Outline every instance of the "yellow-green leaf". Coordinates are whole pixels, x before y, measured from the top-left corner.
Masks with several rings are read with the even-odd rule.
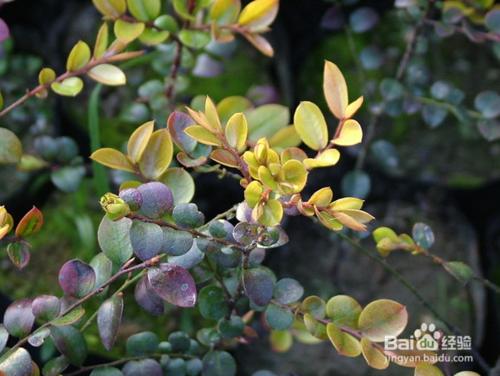
[[[38,77],[40,85],[45,85],[50,83],[54,81],[56,78],[56,74],[54,70],[50,68],[43,68],[40,72]]]
[[[311,102],[306,101],[300,103],[294,114],[294,125],[297,132],[304,143],[313,150],[318,150],[322,149],[327,145],[328,139],[328,131],[325,119],[318,106]]]
[[[245,189],[244,194],[245,200],[248,205],[250,208],[254,208],[259,202],[261,198],[261,196],[263,192],[263,188],[261,183],[257,181],[252,181]]]
[[[159,30],[152,28],[146,28],[142,34],[140,35],[139,40],[142,43],[151,46],[157,45],[167,40],[170,35],[170,32],[166,31]]]
[[[126,9],[126,5],[125,0],[93,0],[94,5],[98,11],[106,17],[114,19],[120,16],[125,13]]]
[[[329,61],[325,61],[324,69],[323,88],[326,101],[330,110],[339,120],[345,118],[346,110],[348,103],[348,94],[346,82],[342,73],[338,67],[333,63]]]
[[[387,238],[392,241],[394,242],[398,242],[399,238],[395,232],[391,229],[387,227],[379,227],[373,231],[372,235],[376,243],[377,243],[383,239]]]
[[[272,148],[279,152],[285,149],[290,147],[294,147],[298,146],[301,142],[300,136],[298,134],[294,126],[288,126],[279,130],[269,139],[269,143]]]
[[[444,376],[444,375],[441,370],[437,367],[430,364],[422,363],[423,364],[418,364],[416,368],[415,369],[414,376]]]
[[[378,348],[370,341],[366,338],[361,338],[361,347],[363,356],[369,366],[375,369],[381,370],[386,369],[389,365],[389,360],[382,351]]]
[[[340,146],[350,146],[358,144],[362,141],[363,132],[361,126],[356,120],[350,119],[344,122],[338,137],[333,140],[333,143]]]
[[[261,182],[267,187],[273,190],[276,190],[278,186],[277,182],[274,179],[272,175],[270,170],[265,166],[260,166],[258,169],[258,177]]]
[[[226,123],[232,115],[239,112],[243,112],[251,108],[252,104],[247,98],[240,96],[231,96],[225,98],[218,103],[216,107],[217,111],[222,122]]]
[[[359,109],[363,103],[365,97],[361,96],[358,98],[353,102],[348,105],[345,112],[345,117],[348,119],[352,117]]]
[[[211,20],[215,21],[219,25],[224,25],[231,24],[237,21],[240,12],[241,6],[241,0],[215,0],[212,5],[209,16]]]
[[[386,336],[397,336],[402,333],[406,326],[408,321],[408,314],[405,306],[395,301],[386,299],[381,299],[372,302],[365,307],[361,313],[358,322],[358,327],[366,338],[373,342],[383,342]]]
[[[367,226],[362,223],[358,221],[354,218],[344,212],[334,211],[332,214],[338,221],[352,230],[362,232],[367,231]]]
[[[82,41],[78,41],[72,49],[68,57],[66,64],[66,69],[71,72],[78,70],[84,67],[89,61],[91,57],[91,51],[88,45]]]
[[[254,32],[259,32],[266,31],[271,23],[274,21],[278,12],[279,0],[254,0],[247,5],[242,11],[239,18],[238,23],[243,26]]]
[[[340,326],[346,326],[352,328],[357,328],[359,316],[362,310],[361,306],[356,300],[349,296],[345,295],[338,295],[329,299],[326,306],[326,313],[329,318],[331,318],[333,323]]]
[[[128,9],[133,16],[137,19],[141,21],[149,21],[154,19],[160,14],[161,8],[161,0],[127,0]]]
[[[229,167],[236,168],[239,166],[238,161],[234,155],[230,152],[224,149],[216,149],[210,154],[210,158],[218,163]]]
[[[144,23],[140,22],[129,22],[119,19],[114,22],[114,32],[118,40],[123,43],[127,44],[133,41],[139,37],[143,32],[145,28]]]
[[[170,134],[167,129],[160,129],[152,134],[146,147],[139,161],[139,169],[144,176],[149,179],[156,180],[164,174],[170,165],[173,155],[173,145]]]
[[[133,132],[128,141],[127,148],[127,153],[129,158],[132,163],[137,163],[142,157],[143,153],[147,146],[153,132],[154,128],[154,121],[150,121],[145,123],[140,126]]]
[[[135,171],[134,167],[125,155],[119,151],[115,149],[109,148],[102,148],[95,151],[90,157],[94,161],[103,165],[111,168],[130,172],[134,173]]]
[[[126,77],[123,71],[119,68],[113,65],[109,64],[101,64],[94,67],[88,72],[88,76],[94,80],[105,85],[112,86],[118,86],[126,84]]]
[[[304,321],[304,324],[310,334],[317,338],[321,340],[327,340],[328,338],[326,331],[326,326],[325,324],[318,321],[314,316],[309,313],[305,313],[303,317]]]
[[[300,192],[304,187],[307,181],[307,171],[302,163],[296,160],[292,159],[287,161],[282,167],[280,175],[280,186],[282,191],[286,194],[290,194]]]
[[[461,371],[463,372],[459,372],[454,375],[455,376],[481,376],[481,375],[475,372],[469,371]]]
[[[327,149],[314,158],[308,158],[304,160],[304,164],[307,169],[311,169],[323,167],[329,167],[334,165],[338,162],[340,158],[340,154],[338,150],[334,149]]]
[[[317,217],[324,226],[331,230],[336,231],[340,231],[343,227],[342,223],[341,223],[334,217],[330,214],[328,212],[324,211],[315,210],[316,214]]]
[[[216,107],[211,98],[207,96],[205,102],[205,115],[208,122],[209,127],[214,131],[218,132],[222,131],[222,127]]]
[[[15,163],[19,162],[23,154],[23,149],[22,144],[18,137],[11,131],[5,128],[0,128],[0,164],[6,164]]]
[[[96,59],[101,58],[105,53],[107,49],[109,40],[109,28],[107,23],[106,22],[101,25],[96,37],[96,42],[95,42],[93,55]]]
[[[192,138],[201,143],[208,145],[217,146],[221,146],[221,141],[215,135],[205,128],[199,125],[188,126],[184,131]]]
[[[53,82],[51,85],[51,89],[57,94],[64,96],[68,96],[73,97],[79,94],[83,88],[83,81],[78,77],[71,77],[66,79],[61,82]]]
[[[246,143],[248,135],[248,126],[246,118],[243,113],[235,113],[228,121],[225,130],[225,136],[227,141],[230,146],[234,148],[240,152],[244,151],[246,147]]]
[[[333,201],[329,208],[332,210],[337,211],[347,210],[351,209],[356,210],[362,209],[361,208],[364,202],[364,200],[358,198],[350,197],[346,197]]]
[[[327,333],[328,337],[338,353],[344,356],[349,357],[358,357],[361,353],[361,344],[356,338],[349,334],[345,333],[337,326],[335,324],[329,323],[327,326]]]
[[[293,344],[293,339],[292,335],[289,331],[283,330],[284,331],[276,330],[272,330],[270,336],[270,341],[272,350],[276,352],[287,352]]]
[[[312,195],[308,201],[309,204],[314,205],[318,207],[325,207],[329,205],[333,197],[333,192],[331,188],[327,187],[325,187],[317,191]]]
[[[262,215],[258,218],[258,222],[266,226],[275,226],[279,225],[283,216],[283,208],[280,201],[273,199],[269,199],[263,207]]]

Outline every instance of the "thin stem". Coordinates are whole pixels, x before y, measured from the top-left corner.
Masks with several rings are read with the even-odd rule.
[[[108,286],[114,282],[122,276],[129,273],[155,265],[161,260],[162,256],[156,256],[152,258],[134,266],[129,267],[120,269],[116,274],[111,277],[98,288],[92,291],[71,305],[52,320],[47,322],[39,327],[36,331],[39,331],[52,325],[53,321],[59,318],[64,316],[83,304],[93,297],[99,293],[103,291],[104,288]],[[21,339],[8,351],[2,356],[2,360],[8,358],[14,351],[27,342],[31,334]]]
[[[378,263],[407,289],[413,294],[420,304],[433,314],[435,317],[445,325],[447,331],[455,335],[462,335],[461,330],[449,322],[437,311],[403,275],[387,263],[387,262],[365,248],[356,241],[350,238],[346,235],[342,233],[337,233],[341,238],[346,241],[356,249]],[[489,372],[491,368],[478,351],[473,346],[470,351],[482,369]]]
[[[407,68],[415,49],[416,44],[425,24],[425,22],[432,8],[434,0],[429,0],[426,9],[423,13],[419,21],[415,27],[408,42],[404,53],[399,63],[395,76],[395,80],[401,80]],[[384,110],[385,104],[382,104],[382,108],[372,115],[367,130],[364,143],[362,145],[360,153],[356,162],[355,169],[360,170],[363,168],[370,145],[375,135],[375,130],[378,123]]]
[[[169,82],[167,87],[165,91],[165,95],[170,104],[172,103],[175,95],[175,88],[176,82],[181,65],[182,58],[183,44],[179,40],[175,40],[176,46],[174,58],[169,77]]]
[[[45,84],[41,84],[30,90],[24,95],[1,111],[0,112],[0,117],[3,117],[17,107],[21,105],[31,98],[48,89],[53,82],[61,82],[68,78],[80,76],[85,74],[93,68],[98,65],[130,59],[143,55],[144,51],[138,51],[121,53],[117,53],[114,51],[110,51],[102,57],[96,59],[94,58],[89,61],[85,66],[80,69],[70,72],[66,72],[55,78],[55,80]]]

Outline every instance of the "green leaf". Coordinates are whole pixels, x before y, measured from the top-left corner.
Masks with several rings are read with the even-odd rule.
[[[50,68],[43,68],[39,73],[39,82],[41,85],[45,85],[49,83],[50,83],[56,79],[56,74],[54,70]]]
[[[203,376],[232,376],[236,375],[236,363],[234,359],[228,352],[222,351],[209,351],[203,358]]]
[[[395,301],[386,299],[380,299],[368,304],[362,311],[359,317],[358,326],[366,338],[373,342],[383,342],[386,336],[398,336],[406,327],[408,320],[408,315],[406,307]]]
[[[297,132],[304,143],[313,150],[319,150],[325,148],[328,142],[328,131],[325,119],[318,106],[311,102],[301,102],[296,111],[294,117],[294,125]]]
[[[259,223],[270,227],[275,226],[280,224],[283,217],[283,208],[281,202],[275,199],[270,199],[264,204],[262,215],[258,219]]]
[[[84,85],[82,80],[78,77],[71,77],[59,82],[53,82],[51,85],[51,89],[57,94],[62,96],[66,96],[73,97],[79,94],[83,88]]]
[[[145,331],[133,335],[128,338],[126,343],[126,347],[127,353],[133,356],[142,356],[152,354],[156,352],[158,348],[159,342],[158,336],[154,332]]]
[[[231,24],[236,22],[241,8],[241,0],[215,0],[212,5],[209,16],[211,20],[215,21],[219,25],[224,25]]]
[[[292,334],[288,331],[284,331],[272,330],[270,336],[270,340],[271,346],[273,351],[278,352],[286,352],[290,349],[293,344],[293,339]]]
[[[15,163],[19,162],[23,154],[23,150],[21,142],[15,134],[11,131],[5,128],[0,128],[0,164]]]
[[[316,319],[323,319],[325,316],[326,302],[325,304],[324,300],[317,296],[310,296],[303,300],[301,305],[301,309],[304,313],[308,313],[312,315]]]
[[[173,143],[170,134],[167,129],[161,129],[156,131],[152,134],[146,147],[139,161],[139,169],[144,176],[149,179],[156,180],[164,174],[168,168],[172,160],[173,154]]]
[[[59,327],[53,326],[51,329],[51,335],[55,345],[59,352],[67,357],[70,363],[77,366],[82,366],[87,356],[87,346],[84,338],[80,331],[71,326],[65,326]]]
[[[213,285],[209,285],[200,290],[198,297],[198,305],[200,313],[203,317],[209,319],[214,320],[218,320],[226,316],[229,310],[224,292],[220,287]]]
[[[430,364],[422,363],[423,364],[418,364],[415,369],[414,376],[444,376],[444,375],[439,368],[435,366]]]
[[[290,113],[288,107],[275,104],[267,104],[269,105],[264,105],[246,112],[246,115],[248,123],[249,140],[255,142],[263,137],[270,138],[283,128],[289,125],[290,119]]]
[[[97,323],[101,340],[106,350],[110,351],[115,341],[121,322],[123,311],[123,299],[121,295],[115,295],[103,302],[97,313]]]
[[[149,21],[154,19],[160,14],[161,8],[161,0],[127,0],[128,8],[129,12],[137,19],[141,21]]]
[[[183,44],[194,49],[200,49],[206,46],[210,42],[211,38],[210,34],[207,32],[196,30],[192,30],[184,29],[179,32],[178,37]]]
[[[57,318],[51,321],[51,324],[55,326],[65,326],[73,324],[77,322],[82,318],[85,313],[85,309],[81,306],[79,306],[71,311],[65,315]]]
[[[174,167],[175,168],[170,168],[165,172],[159,180],[166,185],[171,189],[174,199],[174,204],[187,203],[191,201],[194,195],[195,191],[195,185],[194,181],[192,177],[187,171],[182,168]]]
[[[170,15],[166,14],[157,18],[154,22],[154,26],[155,26],[160,29],[163,30],[167,31],[171,33],[177,33],[178,29],[178,25],[176,19]]]
[[[127,44],[133,41],[139,37],[143,32],[145,28],[144,23],[140,22],[129,22],[119,19],[114,23],[114,32],[118,40],[123,43]]]
[[[462,262],[458,261],[450,261],[443,264],[444,269],[464,285],[468,283],[474,276],[474,272],[470,266]]]
[[[275,304],[269,304],[265,311],[265,317],[267,322],[272,329],[279,330],[285,330],[291,327],[294,319],[294,316],[290,309],[284,308]]]
[[[134,167],[125,155],[117,150],[110,148],[102,148],[95,151],[90,157],[94,161],[111,168],[130,172],[135,173],[135,169]]]
[[[89,77],[98,82],[108,86],[118,86],[126,84],[126,77],[123,71],[119,68],[113,65],[109,64],[101,64],[93,68],[87,73]]]
[[[157,45],[166,41],[170,35],[170,32],[166,31],[160,31],[156,29],[152,28],[148,27],[150,28],[146,28],[139,38],[140,42],[146,45],[153,46]]]
[[[112,221],[106,216],[104,216],[99,226],[97,236],[100,247],[103,252],[111,261],[117,265],[121,265],[127,261],[132,255],[133,251],[130,239],[130,229],[133,221],[127,218],[123,218],[117,221]]]
[[[59,189],[64,192],[75,192],[78,188],[82,180],[85,175],[85,167],[81,165],[77,166],[66,166],[58,169],[52,172],[50,176],[52,183]]]
[[[91,51],[88,45],[84,41],[79,41],[72,49],[69,55],[66,63],[66,67],[67,71],[71,72],[76,71],[86,66],[89,61],[91,57]]]

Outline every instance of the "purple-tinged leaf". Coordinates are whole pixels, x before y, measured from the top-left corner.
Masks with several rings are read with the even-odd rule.
[[[9,38],[10,36],[10,31],[8,26],[3,19],[0,18],[0,43]]]
[[[112,261],[103,253],[99,253],[90,261],[90,265],[94,270],[96,277],[95,287],[98,288],[102,286],[111,276],[113,267]]]
[[[23,348],[18,348],[15,352],[2,361],[0,363],[0,375],[17,376],[32,376],[33,366],[31,357],[28,351]]]
[[[65,356],[66,356],[71,364],[78,366],[82,365],[87,355],[87,346],[84,338],[80,331],[71,326],[64,326],[60,327],[51,327],[51,336],[58,351]]]
[[[116,339],[117,333],[120,326],[123,312],[123,299],[121,295],[117,295],[112,297],[104,302],[99,308],[97,316],[97,323],[101,340],[105,348],[109,351],[113,346]]]
[[[148,270],[148,276],[149,282],[154,291],[162,298],[172,304],[181,307],[192,307],[195,305],[197,296],[196,286],[193,278],[187,270],[179,266],[165,263],[159,265],[159,267],[155,267]]]
[[[190,157],[185,153],[183,152],[179,152],[176,157],[178,162],[185,167],[190,168],[198,167],[202,165],[207,162],[207,157],[205,156],[201,156],[195,159]]]
[[[11,261],[17,268],[21,270],[26,267],[29,263],[31,255],[30,252],[30,245],[24,241],[19,241],[21,242],[16,242],[8,244],[7,248],[7,252],[8,256]]]
[[[7,343],[9,338],[9,334],[4,325],[0,324],[0,354],[3,351]]]
[[[38,347],[42,346],[45,340],[50,334],[50,329],[46,327],[35,331],[28,339],[28,343],[32,346],[34,347]]]
[[[209,78],[218,76],[223,73],[224,69],[223,64],[219,61],[213,58],[209,55],[204,53],[198,56],[194,69],[192,71],[193,76]]]
[[[257,241],[259,233],[259,225],[245,222],[240,222],[234,227],[233,232],[233,236],[236,241],[244,245],[249,245],[252,243]]]
[[[255,304],[259,306],[264,306],[268,304],[272,297],[275,282],[272,273],[268,270],[259,266],[258,268],[249,269],[245,271],[243,278],[245,292],[249,299]]]
[[[136,284],[134,296],[137,303],[145,310],[153,315],[158,316],[164,314],[165,311],[164,302],[156,293],[152,288],[149,283],[148,277],[145,276]]]
[[[53,319],[58,316],[61,306],[60,300],[56,296],[48,295],[42,295],[35,298],[32,303],[32,312],[35,317],[44,321],[49,321]]]
[[[59,275],[59,283],[65,294],[79,298],[80,298],[92,291],[95,285],[95,273],[91,266],[77,259],[73,259],[65,263],[60,270]]]
[[[163,246],[163,232],[160,226],[156,224],[138,221],[134,221],[130,230],[130,239],[135,255],[142,260],[147,260],[159,254]]]
[[[195,149],[197,142],[186,134],[184,131],[187,127],[194,124],[194,121],[187,115],[179,111],[175,111],[168,117],[167,123],[168,129],[171,135],[174,142],[179,148],[187,153],[191,153]]]
[[[4,325],[7,330],[12,336],[21,338],[29,334],[33,326],[35,318],[32,312],[31,303],[32,305],[32,299],[23,299],[14,302],[10,305],[5,312],[3,320]]]
[[[140,376],[144,375],[153,376],[162,376],[163,372],[162,368],[158,362],[152,359],[143,359],[145,360],[131,361],[126,363],[122,370],[124,376]]]

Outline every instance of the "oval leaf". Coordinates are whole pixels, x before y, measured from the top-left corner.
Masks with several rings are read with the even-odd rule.
[[[373,342],[383,342],[386,336],[397,336],[403,331],[407,324],[408,318],[407,308],[394,300],[380,299],[382,300],[377,300],[367,305],[360,314],[358,322],[358,326],[366,338]]]
[[[112,297],[104,302],[100,307],[97,314],[97,323],[101,340],[107,351],[111,350],[116,339],[117,333],[120,326],[123,312],[123,299],[121,295],[117,295]]]
[[[95,273],[91,266],[77,259],[75,259],[67,262],[62,266],[59,272],[59,283],[65,294],[79,298],[80,298],[92,291],[95,285]]]
[[[174,305],[181,307],[192,307],[195,305],[197,296],[196,287],[194,280],[190,273],[180,266],[163,263],[158,267],[152,268],[148,270],[148,276],[149,282],[152,288],[161,298]]]
[[[294,119],[294,125],[297,132],[304,143],[313,150],[320,150],[327,146],[328,138],[328,131],[325,119],[318,106],[314,103],[305,101],[306,102],[301,102],[295,112]]]
[[[96,81],[105,85],[112,86],[120,86],[126,84],[126,77],[123,71],[119,68],[113,65],[109,64],[100,64],[91,69],[87,74],[91,78]]]

